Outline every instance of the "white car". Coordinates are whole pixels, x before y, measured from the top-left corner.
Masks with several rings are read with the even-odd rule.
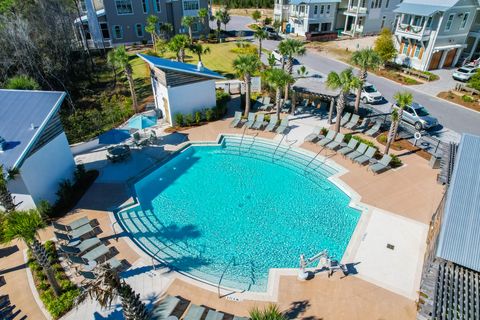
[[[370,103],[370,104],[374,103],[378,103],[382,102],[384,98],[383,98],[382,94],[378,91],[374,85],[367,82],[366,82],[363,87],[361,93],[361,99],[363,103]]]
[[[452,75],[453,79],[464,82],[468,81],[473,75],[477,72],[478,68],[471,66],[465,66],[456,70]]]

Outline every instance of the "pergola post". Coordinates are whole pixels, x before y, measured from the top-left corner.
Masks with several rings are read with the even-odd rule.
[[[330,124],[332,124],[332,119],[334,104],[336,99],[335,98],[331,98],[330,100],[330,104],[329,108],[328,117],[327,123]]]

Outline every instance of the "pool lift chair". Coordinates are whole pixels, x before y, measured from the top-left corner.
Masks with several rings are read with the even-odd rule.
[[[300,255],[300,267],[298,273],[297,278],[302,281],[307,279],[309,275],[305,268],[317,262],[315,269],[321,271],[327,269],[332,275],[335,270],[342,270],[346,275],[347,269],[345,265],[341,264],[336,260],[332,259],[328,253],[326,249],[317,254],[310,258],[305,259],[304,253]]]

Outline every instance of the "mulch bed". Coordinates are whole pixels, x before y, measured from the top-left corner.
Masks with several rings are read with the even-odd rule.
[[[404,151],[412,153],[414,153],[427,160],[430,160],[431,156],[431,154],[424,150],[416,146],[414,146],[406,139],[397,139],[392,143],[391,148],[397,151]],[[381,144],[386,146],[386,142],[383,142],[382,138],[379,137],[384,136],[388,135],[387,134],[386,132],[381,134],[375,139]]]
[[[477,98],[475,102],[467,102],[462,99],[463,94],[459,94],[449,91],[445,92],[441,92],[436,96],[438,97],[451,102],[461,105],[465,107],[476,111],[480,111],[480,102]]]

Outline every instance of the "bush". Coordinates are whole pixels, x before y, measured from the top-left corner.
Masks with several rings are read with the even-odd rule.
[[[196,111],[198,112],[195,112],[194,116],[195,118],[195,122],[197,125],[201,122],[203,117],[202,118],[202,113],[200,111]]]
[[[205,117],[207,122],[211,122],[209,121],[215,120],[215,116],[214,112],[212,108],[208,108],[205,112]]]
[[[390,154],[390,155],[392,158],[390,162],[390,166],[393,168],[396,168],[402,166],[403,164],[401,160],[398,156],[394,154]]]
[[[376,139],[381,143],[386,143],[387,141],[388,140],[386,135],[381,135]]]
[[[472,96],[468,95],[463,95],[462,98],[463,101],[467,103],[471,103],[475,101],[475,100]]]
[[[216,37],[214,33],[209,33],[208,36],[208,40],[211,41],[215,41]]]
[[[264,24],[267,25],[271,25],[272,21],[272,18],[268,17],[267,16],[264,20]]]
[[[185,114],[184,118],[184,122],[186,126],[190,126],[194,123],[193,116],[193,115],[189,113],[190,114]]]
[[[468,86],[474,89],[479,90],[480,90],[480,70],[479,68],[473,76],[472,76],[468,82]]]
[[[174,120],[176,125],[181,127],[182,126],[184,125],[184,118],[183,114],[179,113],[176,113],[174,116]]]
[[[242,54],[257,54],[258,52],[256,47],[251,45],[252,44],[241,42],[237,42],[236,45],[236,47],[231,49],[230,51],[233,53]]]
[[[324,136],[326,136],[327,135],[329,130],[326,128],[322,128],[321,130],[321,134]]]

